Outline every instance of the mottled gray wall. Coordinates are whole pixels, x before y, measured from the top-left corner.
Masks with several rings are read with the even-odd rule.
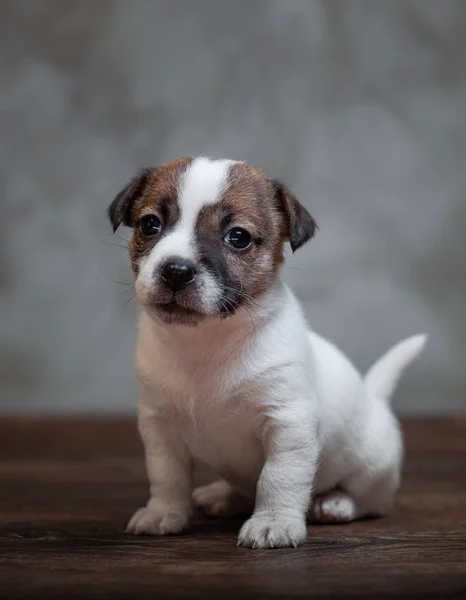
[[[284,275],[302,299],[313,327],[337,341],[364,370],[383,351],[405,335],[427,330],[431,337],[427,352],[405,378],[395,401],[401,414],[466,411],[466,2],[462,0],[235,0],[79,0],[1,0],[0,5],[0,163],[1,192],[0,313],[0,412],[134,411],[136,399],[131,365],[137,310],[135,300],[126,305],[125,287],[109,280],[130,281],[125,249],[107,244],[124,242],[112,236],[103,211],[135,169],[181,155],[206,154],[249,160],[286,181],[317,218],[321,229],[315,241],[289,260]]]

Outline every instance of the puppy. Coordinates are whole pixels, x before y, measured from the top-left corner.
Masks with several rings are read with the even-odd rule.
[[[390,398],[404,368],[421,352],[426,336],[411,337],[395,346],[362,377],[336,346],[309,330],[297,299],[279,277],[285,241],[295,251],[312,238],[317,227],[312,217],[283,184],[269,178],[260,170],[242,162],[184,157],[157,168],[141,171],[117,196],[107,211],[115,232],[121,223],[135,230],[129,248],[137,296],[142,307],[136,355],[136,367],[139,385],[139,429],[144,444],[150,489],[150,501],[131,518],[126,531],[138,535],[177,534],[187,526],[194,504],[211,515],[251,514],[240,530],[237,545],[254,548],[296,547],[306,541],[306,517],[321,523],[343,523],[371,515],[385,515],[390,508],[401,477],[402,443],[399,427],[390,407]],[[195,460],[209,465],[218,475],[218,481],[192,491],[192,470]]]

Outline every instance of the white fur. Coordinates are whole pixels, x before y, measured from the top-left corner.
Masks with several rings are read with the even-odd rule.
[[[148,505],[138,511],[129,524],[128,532],[152,534],[176,533],[187,525],[192,505],[192,462],[201,460],[215,470],[222,481],[194,493],[194,500],[212,513],[233,514],[239,497],[242,511],[247,503],[255,511],[239,532],[238,544],[249,547],[298,546],[306,540],[306,513],[322,522],[352,520],[369,514],[382,515],[389,509],[399,482],[403,440],[387,398],[404,368],[421,350],[424,340],[418,337],[397,346],[371,370],[367,379],[363,379],[345,356],[332,344],[313,332],[309,332],[300,306],[290,290],[278,281],[259,301],[252,315],[241,309],[231,318],[210,322],[201,328],[162,324],[151,319],[144,310],[141,315],[136,361],[140,390],[139,428],[145,447],[151,495]],[[203,203],[213,198],[213,192],[202,196]],[[186,236],[189,229],[185,219],[182,230]],[[215,189],[221,186],[221,179],[216,179]],[[194,208],[188,221],[193,221]]]
[[[224,320],[213,318],[205,320],[200,328],[161,323],[148,308],[141,313],[136,362],[140,392],[139,427],[145,449],[151,496],[147,505],[135,512],[127,531],[138,534],[178,533],[187,525],[193,502],[211,514],[237,514],[249,510],[253,513],[240,530],[238,544],[250,547],[298,546],[306,540],[306,515],[319,522],[344,522],[368,515],[384,514],[390,507],[399,483],[403,440],[388,401],[403,370],[423,348],[425,336],[416,336],[397,345],[373,366],[364,379],[334,345],[308,329],[301,308],[290,290],[278,280],[254,305]],[[165,235],[141,265],[135,289],[154,287],[154,269],[171,254],[195,261],[194,227],[201,207],[216,202],[226,185],[231,162],[196,158],[179,181],[180,219],[173,231]],[[194,461],[206,462],[221,479],[193,492],[191,474]],[[199,296],[207,309],[216,303],[221,292],[212,274],[200,273]]]
[[[176,256],[184,259],[195,260],[194,230],[197,217],[202,207],[217,202],[228,181],[229,170],[234,161],[228,160],[212,160],[204,157],[195,159],[183,174],[178,184],[179,188],[178,202],[181,214],[180,218],[173,230],[162,238],[154,247],[150,254],[141,260],[139,272],[136,283],[136,291],[141,292],[154,286],[154,271],[165,259],[171,256]],[[205,270],[199,274],[199,281],[200,301],[206,311],[213,309],[219,298],[220,290],[213,276]]]
[[[405,368],[410,363],[417,357],[424,347],[427,339],[425,335],[417,335],[401,342],[395,346],[373,365],[366,375],[365,380],[366,389],[371,396],[384,400],[389,401],[392,395],[401,375]]]

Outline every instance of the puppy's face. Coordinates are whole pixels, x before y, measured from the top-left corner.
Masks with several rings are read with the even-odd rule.
[[[107,210],[115,232],[121,222],[133,228],[134,235],[129,246],[137,298],[152,314],[166,323],[196,325],[206,318],[230,316],[243,306],[253,306],[256,298],[263,294],[275,279],[283,257],[283,243],[288,240],[294,251],[313,236],[316,222],[281,183],[268,179],[262,171],[244,163],[202,158],[182,158],[154,169],[147,169],[138,174],[114,200]]]

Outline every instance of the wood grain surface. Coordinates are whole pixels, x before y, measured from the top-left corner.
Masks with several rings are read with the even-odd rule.
[[[236,548],[235,539],[241,522],[196,519],[184,535],[161,538],[125,536],[124,525],[134,510],[146,501],[147,491],[142,451],[134,421],[109,419],[77,420],[0,419],[0,598],[239,598],[399,598],[466,598],[466,417],[446,420],[410,421],[404,423],[407,454],[404,479],[394,511],[388,518],[363,521],[347,525],[309,526],[309,541],[300,549],[254,550]]]

